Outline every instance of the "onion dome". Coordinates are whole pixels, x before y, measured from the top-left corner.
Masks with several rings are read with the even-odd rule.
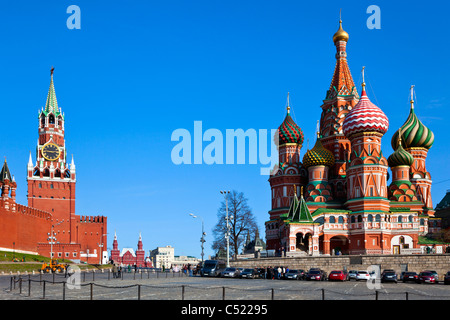
[[[313,166],[323,165],[326,166],[332,166],[335,162],[334,156],[331,151],[325,148],[322,144],[319,136],[318,136],[315,144],[312,149],[307,151],[303,158],[303,166],[307,168]]]
[[[333,42],[335,43],[338,41],[343,41],[347,42],[349,38],[349,34],[345,31],[343,30],[342,25],[342,20],[340,20],[339,23],[339,28],[337,32],[333,35]]]
[[[402,145],[405,149],[414,148],[421,148],[430,149],[434,141],[434,136],[433,132],[424,125],[418,118],[414,111],[414,101],[415,100],[411,99],[411,107],[409,116],[404,124],[402,125],[400,129],[402,133],[401,141]],[[397,132],[392,136],[391,144],[394,150],[398,147],[398,140],[399,133]]]
[[[289,143],[302,145],[304,138],[303,133],[301,129],[295,122],[290,115],[289,94],[288,95],[287,114],[283,122],[278,129],[279,141],[279,145],[287,144]]]
[[[354,134],[362,132],[378,132],[384,135],[387,131],[389,126],[389,122],[387,117],[382,110],[370,101],[365,91],[364,74],[363,76],[363,86],[360,100],[347,115],[343,123],[343,131],[346,136],[349,137]]]
[[[414,157],[402,147],[401,138],[397,138],[398,139],[397,147],[394,153],[389,156],[387,160],[388,160],[389,167],[394,168],[392,167],[403,166],[410,166],[412,165],[414,161]],[[397,137],[402,136],[398,134],[397,134]]]

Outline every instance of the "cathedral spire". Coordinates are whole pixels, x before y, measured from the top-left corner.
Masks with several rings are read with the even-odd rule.
[[[327,100],[336,97],[337,95],[342,96],[355,95],[353,96],[358,97],[358,95],[349,67],[347,63],[347,56],[346,47],[349,37],[348,33],[342,29],[342,20],[339,20],[339,27],[338,31],[334,34],[333,41],[336,47],[336,62],[335,69],[329,90],[326,98]]]

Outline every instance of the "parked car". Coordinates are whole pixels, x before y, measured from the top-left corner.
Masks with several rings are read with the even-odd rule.
[[[356,279],[357,281],[362,280],[370,280],[371,278],[371,276],[368,271],[357,271],[356,275]]]
[[[222,273],[222,277],[229,277],[233,278],[234,277],[238,277],[239,275],[239,270],[237,268],[231,267],[227,267]]]
[[[429,272],[433,274],[435,278],[435,282],[438,283],[439,277],[438,278],[438,273],[436,271],[432,270],[426,270],[423,272]]]
[[[351,270],[348,272],[349,280],[354,279],[356,280],[356,276],[358,271],[356,270]]]
[[[418,283],[436,283],[438,282],[434,274],[433,273],[428,271],[423,271],[425,272],[420,272],[418,278]]]
[[[259,277],[259,275],[256,269],[247,268],[242,270],[244,271],[240,272],[240,278],[248,278],[253,279]]]
[[[349,279],[349,274],[346,272],[342,270],[335,270],[331,271],[328,277],[328,280],[331,281],[348,281]]]
[[[310,269],[305,278],[307,280],[317,280],[322,281],[326,280],[326,273],[322,270],[318,269],[314,268],[316,269]]]
[[[387,282],[393,282],[397,283],[398,279],[397,279],[398,277],[395,271],[386,271],[382,273],[381,277],[381,281],[382,283]]]
[[[285,279],[289,279],[302,280],[304,279],[305,274],[304,270],[298,269],[296,270],[289,270],[284,276]]]
[[[450,271],[446,273],[444,277],[444,284],[450,284]]]
[[[402,277],[402,281],[404,282],[411,281],[417,282],[418,280],[418,274],[415,272],[404,272]]]

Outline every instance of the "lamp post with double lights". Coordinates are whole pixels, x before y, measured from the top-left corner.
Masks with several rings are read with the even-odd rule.
[[[204,257],[204,243],[207,241],[205,240],[206,232],[204,230],[204,221],[202,217],[195,215],[192,213],[188,214],[194,218],[200,218],[202,221],[202,235],[200,240],[201,244],[201,249],[202,249],[201,253],[202,261],[202,265],[203,267]]]
[[[231,226],[229,222],[233,219],[233,216],[228,217],[228,197],[227,197],[230,193],[230,191],[220,191],[221,194],[224,195],[225,200],[226,204],[226,218],[225,216],[226,224],[226,231],[225,236],[227,248],[226,257],[227,258],[226,267],[230,267],[229,260],[229,244],[230,232]]]
[[[53,259],[53,244],[56,244],[56,233],[53,232],[54,227],[60,225],[63,221],[63,220],[58,223],[54,225],[52,223],[51,227],[51,231],[52,232],[48,233],[49,238],[48,236],[47,241],[48,239],[50,246],[51,244],[50,258]]]

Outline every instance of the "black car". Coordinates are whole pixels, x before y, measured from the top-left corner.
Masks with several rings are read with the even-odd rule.
[[[418,274],[415,272],[404,272],[402,276],[402,281],[405,282],[410,281],[417,282],[418,280]]]
[[[398,279],[397,278],[397,274],[393,271],[386,271],[382,273],[381,277],[381,281],[382,283],[387,282],[393,282],[397,283]]]
[[[305,274],[304,270],[298,269],[294,270],[290,270],[284,275],[284,279],[290,279],[299,280],[303,280],[305,276]]]
[[[248,269],[245,269],[241,272],[239,277],[242,278],[246,278],[253,279],[259,277],[259,275],[256,269],[246,268]]]
[[[444,284],[450,284],[450,271],[446,273],[444,277]]]
[[[306,280],[315,280],[322,281],[326,280],[327,277],[325,272],[323,270],[317,269],[310,269],[306,276],[305,277]]]

